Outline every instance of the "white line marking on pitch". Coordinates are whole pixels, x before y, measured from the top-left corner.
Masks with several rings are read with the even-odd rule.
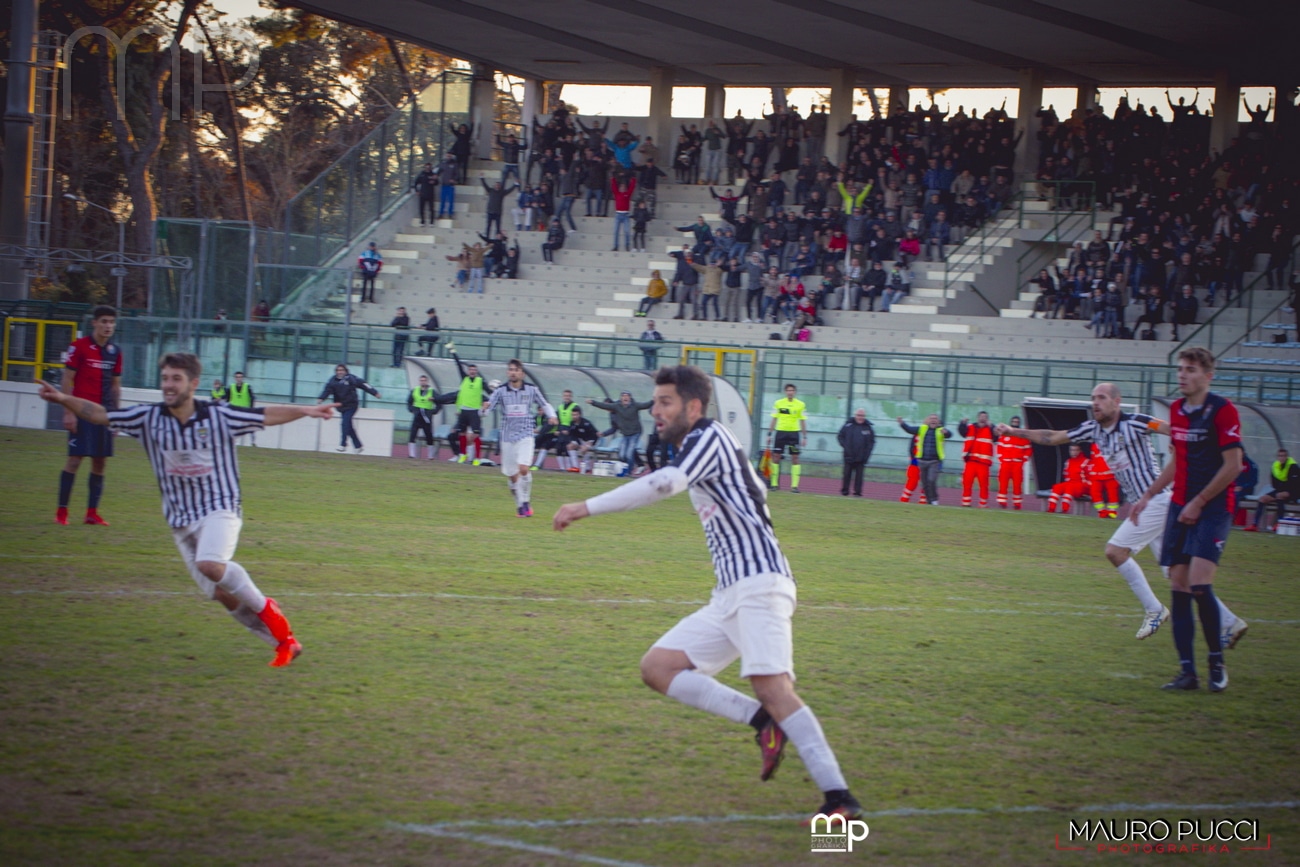
[[[1107,813],[1167,811],[1239,811],[1249,809],[1300,809],[1300,801],[1252,802],[1180,804],[1168,802],[1140,804],[1127,803],[1070,807],[1035,805],[973,808],[969,807],[921,808],[902,807],[864,812],[865,817],[935,817],[953,815],[973,815],[1059,813]],[[477,827],[541,829],[572,827],[624,825],[706,825],[747,822],[777,822],[800,821],[807,818],[805,814],[750,815],[734,814],[721,816],[620,817],[606,818],[534,820],[508,819],[463,820],[430,824],[400,824],[395,827],[422,833],[437,833]]]
[[[508,838],[451,830],[446,827],[418,825],[396,825],[397,829],[443,838],[458,839],[483,845],[500,847],[561,858],[581,863],[604,865],[608,867],[649,867],[642,863],[607,858],[570,851],[548,846],[532,844]]]
[[[595,598],[589,599],[561,597],[487,595],[440,592],[417,592],[401,593],[330,591],[282,591],[276,596],[293,597],[318,597],[398,599],[437,599],[467,601],[544,603],[567,603],[583,605],[612,605],[635,604],[703,607],[705,600],[626,598]],[[801,610],[859,613],[896,613],[900,612],[1055,617],[1129,618],[1139,616],[1132,612],[1118,613],[1064,609],[1053,611],[988,608],[927,607],[917,606],[870,606],[800,605]],[[133,589],[125,590],[53,590],[18,588],[0,591],[9,595],[93,596],[110,597],[153,596],[194,596],[195,592]],[[1251,617],[1250,622],[1278,625],[1300,625],[1300,619],[1276,620]]]

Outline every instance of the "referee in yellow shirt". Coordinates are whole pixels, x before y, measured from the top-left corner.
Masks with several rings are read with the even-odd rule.
[[[801,469],[799,464],[801,448],[807,444],[806,404],[796,398],[797,390],[793,384],[785,384],[784,389],[785,397],[775,401],[769,433],[769,444],[773,454],[774,463],[771,478],[771,490],[779,489],[781,459],[787,448],[792,460],[790,493],[798,493]]]

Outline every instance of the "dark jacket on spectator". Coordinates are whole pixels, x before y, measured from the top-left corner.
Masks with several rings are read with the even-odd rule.
[[[851,417],[842,427],[837,435],[837,440],[843,449],[843,455],[845,463],[864,463],[868,462],[875,445],[875,436],[874,429],[869,420],[860,425]]]
[[[363,380],[349,373],[340,378],[336,376],[328,380],[317,400],[324,400],[328,399],[332,402],[340,404],[340,409],[344,410],[355,409],[359,403],[358,390],[362,390],[374,396],[378,396],[378,392]]]

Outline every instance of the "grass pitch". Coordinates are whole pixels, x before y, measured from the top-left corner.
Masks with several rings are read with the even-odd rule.
[[[1239,534],[1230,538],[1217,590],[1251,624],[1250,635],[1227,657],[1232,684],[1226,694],[1160,692],[1177,667],[1168,631],[1137,643],[1138,605],[1100,552],[1112,525],[1096,520],[776,494],[771,509],[800,585],[794,648],[801,695],[814,707],[868,816],[871,836],[850,855],[813,855],[798,819],[820,801],[793,749],[775,780],[761,785],[750,730],[681,706],[640,685],[636,662],[655,638],[706,598],[713,578],[699,525],[684,496],[639,512],[587,520],[558,535],[548,525],[556,505],[609,488],[613,481],[543,473],[534,485],[534,520],[517,520],[499,471],[439,464],[243,449],[246,521],[238,558],[291,619],[307,650],[288,670],[266,668],[271,651],[192,590],[161,517],[157,489],[139,447],[121,440],[101,509],[113,527],[57,526],[51,521],[64,438],[55,433],[0,430],[0,487],[0,863],[54,865],[442,864],[453,865],[780,865],[861,859],[905,865],[1085,863],[1097,851],[1065,852],[1071,819],[1257,819],[1263,851],[1232,852],[1233,863],[1300,863],[1300,760],[1296,756],[1300,685],[1300,540]],[[86,466],[74,495],[73,515],[84,507]],[[1145,553],[1142,562],[1163,598],[1158,572]]]

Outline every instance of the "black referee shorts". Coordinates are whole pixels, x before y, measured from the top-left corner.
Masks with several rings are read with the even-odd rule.
[[[796,431],[776,431],[773,443],[773,450],[779,456],[783,454],[786,449],[791,456],[798,456],[800,453],[800,433]]]

